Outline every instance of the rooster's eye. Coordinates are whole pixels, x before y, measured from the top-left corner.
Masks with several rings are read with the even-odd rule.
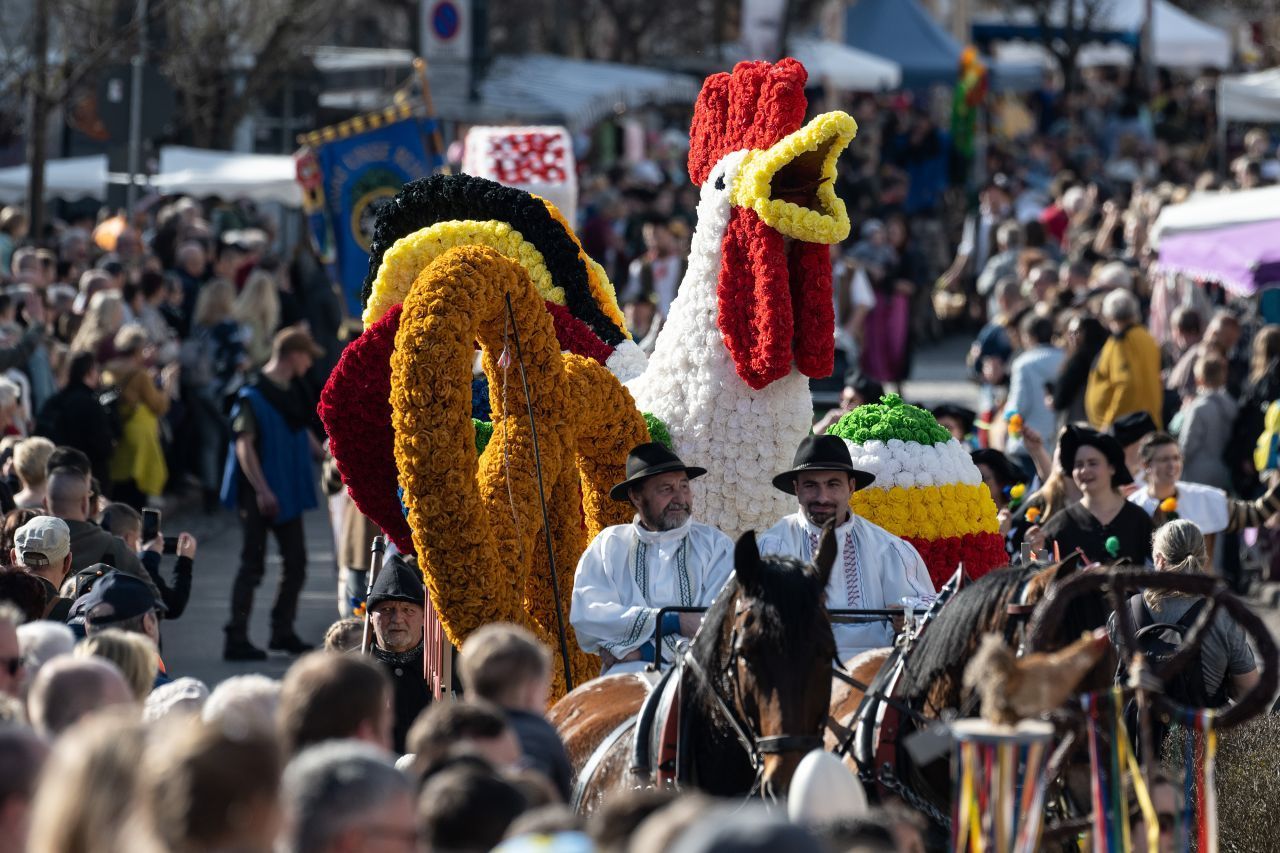
[[[716,177],[714,186],[716,190],[723,191],[725,188],[724,178],[723,174]]]

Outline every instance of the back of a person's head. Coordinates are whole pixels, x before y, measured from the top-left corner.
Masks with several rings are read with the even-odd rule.
[[[48,438],[36,436],[27,438],[20,442],[14,450],[13,458],[14,468],[20,480],[26,487],[37,488],[43,485],[47,478],[47,460],[56,447]]]
[[[76,642],[75,635],[67,625],[47,620],[39,620],[20,625],[17,630],[19,643],[29,681],[34,678],[41,668],[56,657],[72,654]]]
[[[255,728],[275,732],[281,693],[281,681],[255,672],[229,677],[215,686],[202,708],[201,715],[206,722],[220,722],[225,725]]]
[[[1054,323],[1051,318],[1035,313],[1030,313],[1021,321],[1020,332],[1024,339],[1024,343],[1028,344],[1033,342],[1039,345],[1047,345],[1052,343],[1054,334]]]
[[[200,716],[203,706],[209,695],[209,688],[201,681],[191,677],[182,677],[155,687],[145,698],[143,708],[143,720],[150,723],[175,717],[186,719]]]
[[[454,747],[469,740],[489,740],[502,736],[509,726],[500,708],[483,700],[432,703],[420,713],[411,726],[406,737],[406,748],[417,757],[419,766],[427,765],[441,758]]]
[[[111,628],[93,633],[77,645],[74,654],[80,657],[98,656],[115,664],[125,678],[132,692],[139,701],[144,700],[152,689],[158,670],[158,653],[154,644],[143,634]]]
[[[142,523],[142,517],[133,507],[123,503],[110,503],[103,511],[100,521],[100,525],[104,530],[117,536],[122,536],[127,533],[141,529]]]
[[[1213,389],[1220,388],[1226,384],[1228,373],[1227,361],[1222,356],[1215,352],[1208,352],[1197,359],[1193,366],[1194,379],[1202,386]]]
[[[356,617],[348,617],[339,620],[330,625],[324,636],[323,646],[326,651],[343,653],[360,649],[363,639],[364,621]]]
[[[0,725],[0,813],[8,808],[13,800],[22,802],[29,801],[34,795],[40,769],[45,759],[47,750],[43,742],[33,730],[24,725],[6,723]]]
[[[121,842],[121,834],[136,805],[140,762],[144,749],[144,728],[136,717],[108,712],[80,722],[58,738],[42,772],[32,808],[28,853],[86,853],[127,849]]]
[[[78,518],[83,511],[83,503],[90,493],[90,486],[87,475],[77,469],[64,466],[51,469],[47,482],[46,503],[51,514],[60,517]]]
[[[279,725],[288,752],[293,755],[307,746],[327,740],[354,737],[364,729],[373,732],[386,721],[390,682],[383,668],[364,657],[320,651],[307,654],[294,663],[283,679],[278,716]]]
[[[97,365],[95,354],[88,352],[76,352],[71,355],[68,370],[68,383],[73,384],[85,384],[88,376]]]
[[[588,829],[600,853],[626,853],[630,840],[640,825],[651,816],[672,803],[678,794],[672,789],[638,789],[618,792],[606,800],[598,811],[593,814]]]
[[[1112,290],[1104,297],[1102,305],[1102,314],[1104,319],[1109,321],[1127,323],[1136,323],[1140,321],[1140,307],[1136,297],[1127,290]]]
[[[32,519],[44,514],[42,511],[28,508],[15,508],[5,514],[2,526],[0,526],[0,536],[3,540],[3,553],[0,557],[7,563],[9,556],[9,552],[14,546],[17,531]]]
[[[65,469],[78,472],[87,480],[92,475],[92,464],[87,455],[77,448],[63,445],[58,445],[46,461],[46,470],[50,476],[58,469]]]
[[[337,844],[345,834],[357,838],[362,835],[369,815],[397,797],[412,798],[412,785],[407,777],[394,767],[387,754],[371,745],[347,740],[335,740],[309,747],[298,754],[285,769],[282,786],[282,801],[285,819],[283,849],[289,853],[316,853],[339,848]]]
[[[509,705],[530,681],[547,679],[552,661],[548,651],[531,632],[517,625],[504,623],[493,623],[482,627],[469,636],[464,643],[459,666],[462,680],[472,694],[500,705]]]
[[[0,568],[0,621],[9,623],[15,629],[26,623],[42,618],[47,601],[45,589],[38,579],[21,568]]]
[[[429,779],[420,793],[418,801],[418,823],[420,840],[429,850],[462,851],[488,851],[502,841],[509,825],[526,809],[526,801],[517,788],[494,774],[472,767],[458,767],[445,770]]]
[[[140,792],[149,833],[158,839],[167,850],[265,849],[271,841],[253,836],[270,828],[275,821],[266,819],[277,811],[283,759],[275,736],[269,732],[235,729],[188,719],[162,726],[147,749],[141,776]]]
[[[82,658],[68,655],[56,658],[43,666],[31,684],[28,696],[28,710],[33,727],[45,737],[55,737],[82,718],[109,705],[133,702],[133,694],[119,669],[110,661],[96,657]]]

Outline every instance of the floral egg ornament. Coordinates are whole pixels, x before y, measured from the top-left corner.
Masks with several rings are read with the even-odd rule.
[[[1008,562],[999,528],[997,508],[968,452],[926,410],[904,403],[897,394],[886,394],[879,403],[856,407],[827,430],[847,441],[854,466],[877,475],[873,484],[852,494],[850,505],[855,513],[911,543],[922,556],[936,589],[941,587],[962,563],[967,577],[973,580]]]

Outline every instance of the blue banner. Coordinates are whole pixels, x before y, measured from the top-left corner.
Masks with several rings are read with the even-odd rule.
[[[335,273],[351,316],[358,318],[361,314],[359,295],[369,265],[369,248],[378,211],[409,181],[432,174],[443,165],[443,158],[428,144],[435,129],[434,119],[407,118],[322,142],[313,149],[320,173],[324,212],[328,228],[315,221],[311,222],[313,237],[321,237],[321,255],[325,255],[325,243],[331,242]]]

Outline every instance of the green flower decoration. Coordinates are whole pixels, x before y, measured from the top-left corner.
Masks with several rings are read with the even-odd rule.
[[[1112,559],[1115,559],[1118,555],[1120,551],[1120,540],[1115,536],[1110,536],[1105,540],[1104,547]]]
[[[952,435],[939,425],[930,411],[905,403],[898,394],[889,393],[883,396],[880,403],[859,406],[843,416],[839,421],[828,428],[827,433],[838,436],[857,445],[876,440],[886,442],[894,438],[906,442],[913,441],[927,446],[950,441]]]
[[[493,434],[493,424],[488,421],[483,421],[473,418],[472,420],[475,431],[475,442],[478,456],[483,453]]]
[[[668,449],[674,451],[672,440],[668,429],[664,422],[658,417],[650,413],[644,412],[642,415],[646,423],[652,441],[660,443]]]

